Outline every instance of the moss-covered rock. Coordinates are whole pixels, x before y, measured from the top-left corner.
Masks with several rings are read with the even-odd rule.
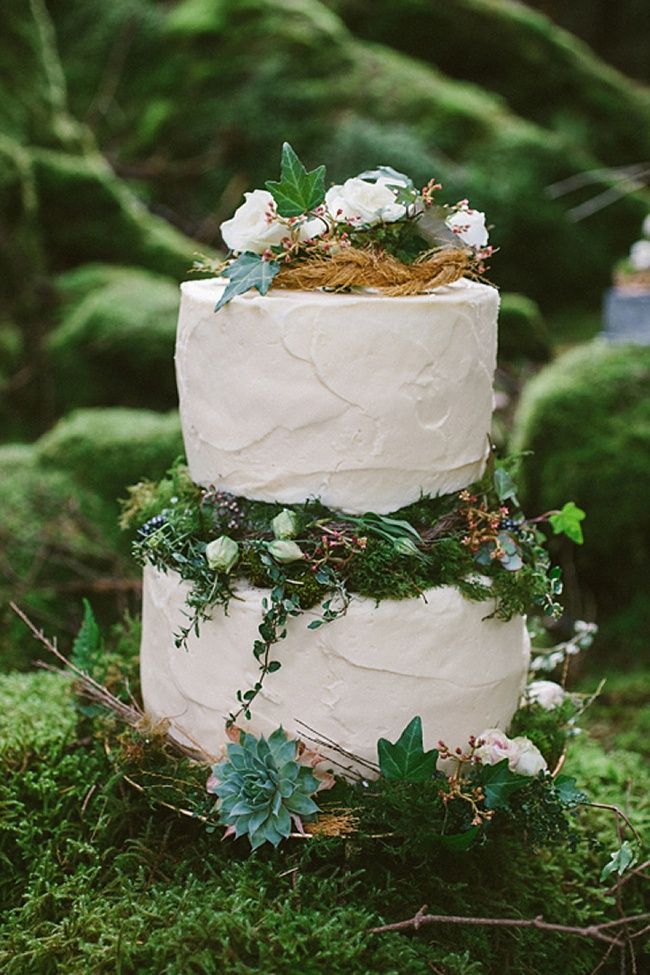
[[[135,268],[92,264],[82,266],[59,277],[56,283],[62,302],[59,325],[49,334],[47,346],[54,368],[58,412],[78,406],[109,405],[115,403],[130,407],[141,406],[157,409],[171,409],[177,399],[173,362],[173,353],[179,295],[175,280]]]
[[[556,508],[571,498],[587,512],[584,546],[573,551],[580,578],[596,595],[602,614],[618,613],[644,585],[650,571],[650,514],[646,487],[650,480],[650,348],[590,344],[573,350],[542,371],[525,389],[516,418],[511,448],[534,452],[523,464],[523,495],[531,515]]]
[[[551,358],[552,348],[551,338],[538,304],[522,294],[507,292],[501,294],[499,317],[499,343],[498,354],[500,362],[519,363],[523,361],[544,362]]]
[[[403,0],[398,5],[390,0],[326,0],[327,4],[339,13],[355,35],[390,45],[418,59],[432,64],[450,77],[472,82],[501,96],[515,113],[558,133],[578,147],[590,144],[598,158],[612,165],[625,165],[650,156],[650,93],[599,60],[583,43],[525,4],[499,0],[448,0],[443,4],[432,4],[426,0]]]
[[[111,147],[118,171],[132,177],[142,173],[156,202],[184,215],[197,234],[216,243],[218,222],[231,214],[245,189],[262,183],[277,167],[278,149],[284,138],[292,142],[308,163],[329,162],[328,178],[335,180],[380,161],[412,172],[418,182],[434,174],[442,178],[451,199],[467,195],[490,216],[501,252],[491,274],[503,287],[527,293],[549,305],[564,303],[578,293],[590,302],[609,279],[613,254],[625,250],[646,209],[631,195],[584,223],[566,220],[567,201],[550,199],[544,187],[577,171],[599,168],[589,134],[575,124],[550,128],[518,116],[499,95],[485,89],[492,72],[483,73],[475,85],[449,78],[438,69],[380,45],[356,40],[334,13],[316,0],[287,3],[279,0],[184,0],[168,8],[125,0],[109,5],[97,1],[74,7],[63,3],[53,8],[76,113],[86,114],[100,83],[99,69],[114,44],[116,28],[124,30],[122,67],[115,80],[112,99],[95,127],[101,144]],[[575,111],[594,119],[594,128],[607,132],[618,124],[638,135],[646,117],[642,95],[604,67],[600,84],[614,93],[600,115],[601,97]],[[548,48],[521,42],[516,73],[534,78],[527,98],[554,105],[558,116],[564,112],[565,96],[539,97],[539,58]],[[562,49],[575,91],[584,81],[563,37],[532,13],[531,37],[554,35],[550,50]],[[481,47],[491,64],[502,60],[499,33],[482,31],[480,45],[460,40],[461,49]],[[449,30],[438,30],[441,45],[451,36],[465,38],[472,25],[451,16]],[[634,124],[619,120],[621,91]],[[518,21],[506,6],[502,28],[509,32]],[[608,183],[598,175],[588,193],[596,193]],[[403,29],[399,26],[386,41],[397,45]],[[89,49],[95,66],[88,68]]]
[[[79,484],[94,491],[109,503],[124,495],[127,486],[144,478],[159,479],[176,458],[184,454],[178,414],[174,412],[162,414],[151,411],[116,407],[76,410],[68,415],[38,441],[37,450],[39,459],[44,466],[65,472]]]
[[[120,540],[113,509],[63,471],[43,468],[33,446],[18,445],[0,447],[0,482],[2,486],[2,517],[0,521],[0,668],[24,667],[41,654],[41,648],[8,606],[12,599],[34,619],[35,623],[67,641],[78,628],[82,596],[93,594],[98,600],[98,609],[113,614],[135,589],[131,582],[136,572],[125,551],[120,554]]]

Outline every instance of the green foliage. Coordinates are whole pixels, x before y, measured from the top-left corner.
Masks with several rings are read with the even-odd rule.
[[[85,264],[57,278],[56,287],[62,301],[57,327],[48,335],[47,348],[53,364],[58,410],[87,406],[120,404],[124,406],[169,409],[177,403],[173,366],[173,355],[178,305],[178,287],[173,279],[136,268],[97,264]]]
[[[481,767],[479,780],[484,790],[486,807],[495,810],[505,809],[509,804],[513,795],[528,785],[529,780],[510,771],[507,758],[493,765],[485,765]]]
[[[426,901],[431,913],[510,917],[515,903],[518,915],[581,925],[614,913],[597,880],[613,842],[612,816],[595,810],[582,813],[575,824],[581,838],[573,850],[558,846],[551,856],[534,854],[515,830],[495,834],[491,843],[460,854],[426,843],[424,833],[443,822],[435,781],[425,794],[422,783],[384,782],[381,802],[368,796],[364,822],[385,834],[396,821],[412,841],[408,851],[388,838],[346,843],[325,838],[286,844],[276,851],[268,844],[253,857],[241,858],[234,847],[205,832],[200,822],[150,805],[148,799],[115,776],[101,741],[78,740],[67,685],[55,674],[0,677],[1,742],[10,731],[14,756],[0,782],[3,824],[0,834],[0,897],[1,923],[0,966],[8,975],[59,970],[74,975],[120,967],[149,975],[185,973],[200,965],[208,975],[293,975],[298,971],[314,975],[345,970],[346,975],[430,975],[432,965],[455,975],[499,975],[507,964],[520,975],[582,975],[598,964],[603,949],[588,940],[554,941],[536,931],[508,932],[441,926],[430,939],[397,934],[373,936],[367,932],[373,925],[409,917]],[[586,740],[577,740],[570,760],[604,801],[630,802],[638,826],[650,792],[647,766],[631,753],[613,752],[611,757]],[[633,880],[627,886],[626,909],[643,910],[641,887]],[[414,806],[416,792],[422,796],[421,807]],[[552,949],[565,943],[571,951]]]
[[[306,169],[289,143],[285,142],[282,148],[280,181],[268,181],[264,184],[274,198],[278,213],[285,217],[300,216],[313,210],[323,202],[325,195],[325,166],[321,165],[309,173]]]
[[[610,855],[610,860],[603,868],[600,875],[600,882],[602,883],[615,874],[620,877],[636,862],[636,856],[633,849],[628,841],[624,841],[617,850]]]
[[[549,521],[554,534],[565,534],[569,539],[577,544],[583,544],[584,538],[581,523],[587,514],[572,501],[565,503],[560,511],[550,516]]]
[[[335,9],[355,34],[393,46],[414,57],[432,64],[450,77],[488,87],[520,115],[563,136],[574,145],[590,141],[599,157],[610,164],[627,165],[630,158],[648,158],[648,121],[641,124],[645,131],[636,131],[631,118],[648,118],[650,110],[643,91],[603,63],[585,46],[527,5],[496,4],[488,0],[452,0],[439,10],[420,0],[406,0],[396,7],[387,0],[332,0],[327,4]],[[575,5],[543,4],[554,21],[575,22]],[[611,28],[613,15],[601,12],[605,20],[598,43]],[[628,106],[619,118],[616,106]],[[477,36],[485,39],[479,48],[474,44]],[[641,11],[627,21],[635,24]],[[544,98],[538,98],[539,90],[544,90]],[[592,8],[588,19],[596,18]]]
[[[143,477],[156,478],[161,476],[173,460],[183,452],[181,432],[177,413],[159,414],[152,411],[115,407],[77,410],[69,414],[39,440],[37,447],[40,461],[46,467],[67,472],[80,484],[96,492],[110,504],[125,492],[126,486]]]
[[[35,448],[26,445],[0,448],[0,481],[2,485],[2,518],[0,522],[0,668],[25,667],[44,653],[25,626],[8,607],[12,599],[49,633],[58,635],[63,649],[77,631],[83,594],[92,594],[96,579],[129,579],[133,574],[133,566],[116,530],[113,513],[93,492],[75,482],[67,472],[42,467]],[[114,618],[125,594],[107,589],[97,600],[96,607],[102,618]]]
[[[573,825],[566,815],[565,811],[566,803],[563,797],[570,790],[549,787],[543,780],[535,779],[527,783],[510,797],[505,815],[512,828],[521,835],[525,836],[527,842],[538,849],[552,847],[563,843],[576,844],[577,834]],[[584,793],[578,793],[585,799]]]
[[[76,718],[72,703],[70,681],[65,675],[44,672],[32,673],[14,673],[0,676],[0,758],[6,770],[18,769],[27,756],[50,756],[68,741],[75,728]]]
[[[288,139],[308,165],[325,159],[333,181],[383,162],[413,175],[421,186],[432,174],[442,179],[452,198],[467,196],[493,220],[501,253],[494,269],[497,283],[554,304],[567,303],[566,272],[571,269],[572,293],[591,297],[609,281],[613,253],[625,250],[644,213],[644,205],[633,195],[600,212],[594,221],[572,223],[566,220],[567,199],[540,198],[539,189],[578,171],[597,168],[616,143],[611,129],[626,137],[618,164],[648,156],[646,95],[562,39],[544,22],[544,29],[521,27],[508,6],[489,4],[488,28],[476,29],[480,10],[458,12],[456,2],[443,15],[420,9],[397,13],[384,4],[364,21],[372,30],[388,18],[395,21],[384,41],[392,46],[421,42],[415,58],[353,37],[338,17],[315,0],[286,5],[279,0],[223,1],[189,0],[164,10],[150,0],[133,8],[131,0],[108,5],[89,0],[82,10],[59,4],[54,13],[73,108],[78,117],[85,117],[103,80],[101,72],[121,25],[135,17],[110,109],[94,120],[99,145],[111,147],[124,167],[145,168],[149,197],[158,205],[182,214],[188,226],[205,229],[204,216],[218,205],[224,218],[231,213],[240,189],[263,185],[283,140]],[[555,94],[539,101],[538,71],[560,59],[563,79],[557,88],[553,72],[545,72],[545,88]],[[483,60],[472,85],[449,76],[467,72],[474,57]],[[494,95],[487,88],[504,71],[510,80]],[[512,109],[500,92],[510,97],[521,88],[527,94]],[[187,115],[187,100],[214,108]],[[163,144],[166,148],[157,173],[149,164]],[[509,42],[509,57],[502,62],[501,33]],[[597,176],[593,194],[607,188],[607,180]],[[475,51],[475,36],[494,40]],[[575,112],[567,102],[567,89],[580,107]],[[436,66],[424,63],[436,45]],[[545,241],[530,260],[533,240]],[[514,86],[509,65],[518,64]],[[521,77],[536,79],[530,86],[521,84]],[[186,164],[204,159],[206,168]],[[523,118],[541,112],[538,122]],[[406,19],[416,25],[404,33]]]
[[[104,649],[102,643],[100,630],[90,603],[86,598],[83,602],[84,613],[81,627],[73,643],[70,658],[71,663],[84,672],[90,675],[96,673],[100,656]]]
[[[417,715],[411,721],[394,744],[380,737],[377,747],[380,770],[383,777],[410,782],[426,782],[435,777],[439,752],[435,748],[425,752],[423,745],[422,720]]]
[[[546,362],[551,358],[552,346],[551,337],[537,302],[519,293],[502,292],[499,313],[498,356],[500,362],[518,364],[522,362]]]
[[[247,836],[253,850],[267,842],[275,846],[288,837],[293,827],[302,831],[301,817],[311,818],[320,809],[312,798],[318,787],[318,781],[310,771],[297,760],[298,742],[289,738],[280,727],[267,739],[242,732],[239,743],[229,743],[227,760],[214,766],[209,790],[218,796],[219,819],[235,837]]]
[[[278,262],[270,260],[264,260],[260,255],[248,252],[244,252],[221,272],[223,276],[228,278],[229,282],[215,307],[216,312],[236,296],[244,293],[254,288],[262,295],[266,294],[271,286],[273,279],[279,272],[281,268]]]
[[[650,473],[650,350],[642,347],[623,347],[592,343],[566,354],[532,380],[524,391],[515,420],[512,449],[533,451],[522,466],[522,498],[529,512],[538,512],[560,508],[568,496],[590,516],[584,545],[572,555],[582,584],[596,596],[601,617],[622,613],[650,565],[650,510],[638,486],[647,483]],[[629,634],[642,653],[647,647],[647,633],[640,629]],[[621,652],[630,652],[623,642]]]

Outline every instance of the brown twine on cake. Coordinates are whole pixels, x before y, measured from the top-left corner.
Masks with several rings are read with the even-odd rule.
[[[477,278],[477,274],[472,269],[469,254],[462,249],[446,247],[427,252],[412,264],[406,264],[387,252],[366,248],[346,247],[331,255],[311,257],[294,265],[285,265],[274,279],[273,286],[292,290],[312,290],[324,288],[334,291],[340,291],[355,287],[373,288],[388,296],[403,296],[419,294],[454,282],[465,276]]]

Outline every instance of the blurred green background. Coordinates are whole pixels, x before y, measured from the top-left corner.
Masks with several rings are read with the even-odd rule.
[[[40,649],[7,606],[12,598],[67,651],[78,628],[84,595],[90,599],[114,650],[107,665],[115,681],[126,672],[137,686],[139,573],[116,526],[117,500],[135,480],[159,476],[182,450],[172,361],[179,286],[197,253],[218,253],[219,227],[249,190],[277,173],[281,142],[289,140],[309,167],[325,162],[332,182],[385,163],[422,182],[437,177],[449,202],[465,196],[488,215],[498,253],[489,274],[502,293],[494,439],[500,451],[532,451],[522,465],[524,503],[532,516],[572,499],[587,511],[584,547],[554,546],[566,579],[566,617],[552,636],[564,637],[576,619],[597,619],[600,637],[575,676],[585,690],[609,679],[568,767],[597,799],[619,803],[647,828],[650,611],[650,347],[609,346],[600,341],[602,295],[650,209],[647,179],[622,179],[621,170],[650,161],[650,5],[644,0],[542,0],[527,4],[497,0],[17,0],[0,5],[0,667],[0,857],[1,969],[11,975],[226,972],[241,975],[421,975],[434,971],[449,975],[587,975],[602,954],[596,943],[546,941],[540,933],[436,932],[431,940],[368,936],[370,920],[418,908],[422,898],[443,911],[534,915],[583,924],[610,907],[597,879],[613,835],[606,813],[583,824],[578,852],[537,854],[507,836],[485,853],[412,867],[303,851],[272,857],[246,861],[195,824],[157,810],[115,777],[102,744],[71,709],[67,680],[31,670]],[[570,191],[557,196],[550,188],[580,175]]]

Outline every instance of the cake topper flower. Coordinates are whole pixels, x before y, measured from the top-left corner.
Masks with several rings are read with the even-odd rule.
[[[419,190],[408,176],[384,165],[326,188],[324,165],[308,172],[288,142],[283,144],[280,180],[266,182],[266,188],[251,190],[233,216],[221,225],[221,235],[230,252],[225,261],[203,261],[195,263],[195,270],[216,273],[229,280],[216,306],[216,311],[236,296],[255,288],[263,296],[272,286],[300,290],[323,289],[334,291],[368,287],[386,295],[401,296],[423,293],[454,282],[463,276],[480,277],[494,249],[489,245],[485,214],[471,207],[467,199],[450,206],[437,203],[436,195],[442,186],[433,179]]]

